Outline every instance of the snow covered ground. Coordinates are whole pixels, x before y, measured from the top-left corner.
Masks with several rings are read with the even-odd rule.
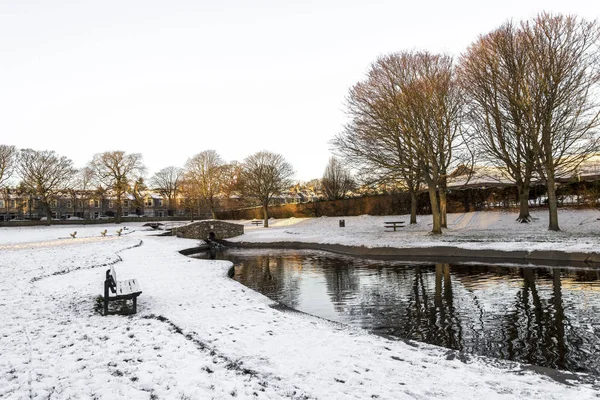
[[[275,310],[270,300],[227,277],[228,261],[190,259],[177,251],[198,245],[194,240],[153,236],[157,233],[132,223],[119,238],[116,225],[0,228],[0,399],[114,399],[262,399],[435,399],[532,399],[598,399],[599,384],[573,377],[564,384],[517,364],[472,357],[465,362],[448,350],[428,345],[393,341],[306,315]],[[269,230],[243,222],[247,233],[236,240],[250,241],[296,241],[401,247],[449,244],[474,248],[514,249],[555,248],[576,251],[594,251],[598,247],[600,222],[595,211],[561,211],[561,233],[547,233],[545,214],[539,213],[533,224],[514,223],[515,215],[504,213],[475,213],[450,215],[449,228],[441,238],[428,235],[430,219],[422,216],[418,225],[395,232],[384,232],[383,220],[407,220],[407,216],[379,217],[346,217],[346,228],[338,228],[338,218],[272,220]],[[115,264],[120,279],[137,278],[144,290],[138,301],[138,314],[131,316],[101,316],[96,309],[106,266]],[[107,238],[99,235],[106,228]],[[77,229],[76,239],[69,236]]]
[[[600,211],[592,210],[560,210],[559,215],[560,232],[548,231],[548,214],[546,210],[532,211],[533,222],[524,224],[516,222],[517,214],[499,211],[448,214],[448,229],[443,229],[443,235],[431,235],[431,216],[419,216],[416,225],[408,225],[409,216],[382,216],[330,217],[275,220],[269,222],[270,228],[246,226],[246,234],[231,241],[267,242],[294,241],[374,247],[408,247],[453,246],[470,249],[517,250],[557,250],[557,242],[561,251],[582,252],[592,252],[599,251],[600,235]],[[391,232],[384,230],[384,221],[405,221],[407,226]],[[345,219],[345,228],[339,228],[339,219]]]

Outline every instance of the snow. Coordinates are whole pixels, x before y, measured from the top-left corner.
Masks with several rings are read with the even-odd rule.
[[[155,236],[156,231],[142,227],[142,222],[129,224],[119,238],[116,224],[37,227],[0,227],[0,316],[0,399],[68,399],[109,398],[138,399],[255,399],[307,398],[326,399],[476,399],[526,399],[598,398],[598,383],[574,379],[565,384],[516,363],[508,363],[472,356],[465,362],[439,347],[385,339],[354,328],[326,321],[304,314],[279,311],[271,307],[272,301],[227,277],[229,261],[191,259],[177,251],[198,245],[194,240]],[[599,244],[597,211],[560,211],[561,232],[547,232],[547,217],[537,212],[533,224],[517,224],[514,214],[496,212],[449,215],[449,227],[440,238],[428,234],[430,219],[421,216],[418,224],[396,232],[384,232],[383,220],[407,220],[407,216],[362,216],[358,217],[270,220],[270,228],[255,227],[244,220],[246,234],[233,240],[262,242],[291,240],[308,242],[399,247],[444,245],[499,249],[561,248],[570,251],[593,251]],[[142,287],[136,316],[101,316],[95,308],[106,268],[114,264],[120,279],[136,278]],[[338,219],[346,219],[346,228],[338,227]],[[105,238],[99,232],[109,230]],[[76,230],[76,239],[68,235]]]
[[[560,232],[548,231],[548,212],[543,210],[532,211],[533,222],[529,223],[520,223],[516,221],[517,214],[503,211],[476,212],[448,214],[448,229],[444,229],[443,235],[431,235],[431,216],[419,216],[415,225],[408,225],[409,216],[372,216],[366,215],[351,217],[296,218],[280,220],[270,220],[268,228],[245,226],[246,234],[230,240],[238,242],[276,242],[297,241],[327,244],[339,244],[372,247],[393,247],[397,248],[414,247],[451,246],[468,249],[485,250],[541,250],[558,249],[568,252],[597,252],[600,241],[600,212],[593,210],[560,210],[559,215],[559,224],[561,228]],[[384,230],[384,221],[396,221],[406,221],[406,227],[393,231]],[[345,219],[345,228],[339,228],[339,219]]]

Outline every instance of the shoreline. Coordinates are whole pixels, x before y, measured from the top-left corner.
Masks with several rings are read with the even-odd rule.
[[[467,249],[453,246],[409,247],[373,247],[293,241],[257,242],[246,241],[234,242],[226,240],[218,241],[228,247],[302,249],[328,251],[334,253],[359,257],[386,260],[397,260],[418,262],[471,263],[481,263],[500,264],[505,264],[534,265],[556,267],[572,267],[592,269],[600,269],[600,253],[576,252],[568,252],[557,250],[509,250],[505,251],[489,249]]]

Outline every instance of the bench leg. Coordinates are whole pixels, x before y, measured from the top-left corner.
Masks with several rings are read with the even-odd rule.
[[[108,315],[108,302],[109,304],[108,294],[109,290],[107,282],[105,280],[104,291],[104,311],[103,315],[105,316]]]
[[[133,312],[134,314],[137,313],[137,296],[135,297],[133,297]]]

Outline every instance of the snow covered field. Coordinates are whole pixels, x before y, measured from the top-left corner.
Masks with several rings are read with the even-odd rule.
[[[521,365],[471,357],[465,362],[448,350],[428,345],[393,341],[305,315],[274,310],[270,300],[226,277],[230,262],[187,258],[177,251],[196,246],[198,241],[159,236],[135,222],[118,238],[115,225],[0,228],[0,399],[71,399],[224,399],[228,398],[365,399],[530,399],[599,398],[599,384],[584,383],[572,376],[566,385]],[[593,211],[560,212],[561,233],[548,232],[545,213],[536,214],[533,224],[517,224],[512,213],[474,213],[449,215],[449,228],[441,238],[428,235],[430,219],[421,217],[418,225],[395,232],[384,232],[383,220],[407,220],[407,216],[379,217],[346,217],[346,228],[338,228],[338,218],[273,220],[268,230],[245,221],[246,234],[236,240],[269,242],[282,240],[398,247],[448,244],[473,248],[513,249],[558,248],[569,251],[596,251],[600,242],[600,213]],[[101,316],[96,310],[97,297],[101,295],[104,272],[113,263],[121,279],[137,278],[144,290],[138,301],[138,313],[133,316]],[[68,235],[77,229],[75,240]],[[107,238],[99,235],[106,228]]]
[[[303,219],[287,219],[270,222],[270,229],[246,227],[246,235],[230,240],[235,241],[266,242],[294,241],[374,247],[453,246],[469,249],[520,250],[557,250],[557,242],[560,250],[575,252],[591,252],[600,251],[600,211],[592,210],[559,210],[559,224],[562,231],[556,232],[548,231],[548,213],[544,210],[532,212],[533,222],[525,224],[515,222],[517,214],[505,212],[479,212],[448,214],[448,229],[443,229],[443,235],[431,235],[431,216],[419,216],[416,225],[408,225],[409,216],[383,216],[327,217]],[[384,221],[405,221],[407,226],[391,232],[384,230]],[[339,219],[345,219],[345,228],[339,228]]]

